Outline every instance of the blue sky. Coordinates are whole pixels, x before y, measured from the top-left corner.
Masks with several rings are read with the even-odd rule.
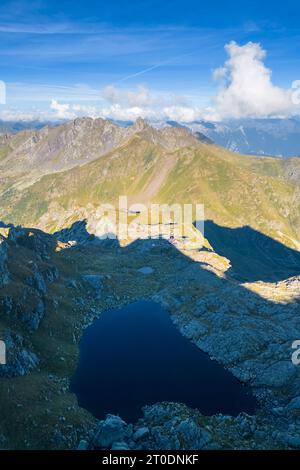
[[[201,116],[200,110],[209,109],[211,114],[224,115],[224,106],[230,106],[230,99],[240,100],[236,109],[236,115],[264,114],[264,109],[247,108],[247,100],[252,99],[250,91],[245,100],[239,96],[240,90],[235,89],[240,77],[225,97],[220,95],[228,86],[240,52],[252,55],[248,62],[249,67],[258,61],[272,71],[272,86],[284,91],[289,90],[293,81],[300,78],[300,32],[299,21],[300,5],[298,1],[288,0],[284,2],[219,0],[212,2],[196,0],[161,0],[59,1],[0,1],[0,51],[1,65],[0,79],[6,83],[7,95],[6,105],[0,105],[0,116],[47,117],[71,117],[76,114],[109,115],[112,109],[112,117],[131,117],[140,112],[144,116],[163,116],[161,109],[182,108],[198,110],[193,116]],[[279,103],[272,107],[267,102],[266,110],[268,115],[287,113],[285,98],[269,88],[262,88],[258,97],[270,91],[270,99]],[[224,49],[232,40],[241,48],[251,42],[260,46],[267,54],[260,58],[260,51]],[[224,66],[225,61],[233,57],[235,53],[234,63],[227,67],[225,82],[213,78],[214,70]]]

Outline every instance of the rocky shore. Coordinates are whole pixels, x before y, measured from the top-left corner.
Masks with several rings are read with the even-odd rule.
[[[98,422],[95,428],[77,444],[79,450],[103,449],[120,450],[178,450],[247,449],[296,449],[300,447],[300,439],[299,434],[295,433],[295,428],[291,425],[288,432],[278,429],[280,425],[279,420],[274,417],[267,418],[262,415],[249,416],[243,412],[235,417],[220,414],[208,417],[202,415],[196,410],[191,409],[182,404],[170,403],[160,403],[143,408],[143,417],[135,424],[127,424],[120,416],[107,415],[106,419]]]
[[[2,448],[44,448],[167,449],[295,449],[300,448],[300,368],[291,363],[292,342],[300,338],[299,277],[294,277],[276,282],[241,282],[226,273],[231,263],[211,250],[190,250],[186,243],[175,247],[165,240],[149,241],[137,241],[130,245],[121,247],[113,243],[96,244],[92,241],[73,245],[40,231],[9,227],[2,230],[0,263],[2,286],[0,290],[1,336],[7,343],[9,361],[1,370],[0,398],[6,410],[0,425],[0,437]],[[198,411],[177,403],[158,403],[145,407],[138,423],[125,423],[121,417],[110,416],[99,422],[79,407],[74,396],[69,392],[69,382],[78,361],[78,346],[83,328],[104,311],[132,302],[141,298],[148,298],[160,303],[168,310],[174,323],[183,334],[251,388],[258,401],[257,413],[252,417],[243,413],[236,417],[220,415],[204,416]],[[149,268],[145,276],[143,267]]]

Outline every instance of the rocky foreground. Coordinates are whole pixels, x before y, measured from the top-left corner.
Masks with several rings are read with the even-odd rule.
[[[237,448],[241,449],[300,448],[300,367],[292,363],[292,343],[300,337],[299,276],[275,281],[242,282],[229,260],[215,252],[208,243],[198,247],[186,240],[138,240],[122,248],[117,241],[98,242],[91,234],[85,234],[84,225],[78,224],[78,237],[75,232],[49,235],[40,231],[8,226],[1,227],[0,260],[0,338],[7,342],[8,364],[1,368],[0,397],[1,403],[0,442],[2,448],[47,448],[164,449],[204,449]],[[132,302],[141,298],[149,298],[161,303],[166,307],[179,330],[212,358],[218,361],[251,389],[259,404],[256,415],[250,416],[243,413],[236,417],[219,415],[206,416],[181,404],[169,403],[149,404],[143,411],[143,415],[137,423],[125,423],[122,418],[109,415],[104,421],[97,422],[90,414],[79,408],[75,396],[69,392],[69,381],[74,372],[78,358],[78,344],[83,328],[105,310]]]
[[[300,442],[297,425],[290,424],[288,432],[280,427],[280,420],[273,417],[266,418],[262,414],[251,416],[241,412],[237,417],[228,416],[220,414],[209,417],[201,415],[199,411],[191,409],[182,404],[170,403],[160,403],[145,407],[143,411],[143,417],[135,425],[127,424],[120,416],[107,415],[106,419],[99,422],[95,428],[86,437],[79,442],[78,449],[83,450],[101,449],[122,450],[201,450],[224,449],[262,449],[300,448]]]

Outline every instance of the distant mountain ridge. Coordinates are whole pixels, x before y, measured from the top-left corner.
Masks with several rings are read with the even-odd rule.
[[[183,124],[193,132],[200,132],[217,144],[235,152],[244,154],[274,156],[285,157],[300,156],[300,118],[292,118],[290,119],[245,119],[226,121],[219,123],[215,123],[204,121],[197,121],[186,124]],[[171,122],[170,125],[175,125]]]
[[[251,119],[243,119],[229,120],[221,122],[213,122],[202,120],[195,121],[187,123],[183,122],[170,121],[150,122],[151,126],[160,130],[166,127],[183,128],[188,129],[202,140],[207,139],[207,142],[213,142],[235,152],[243,154],[285,157],[300,156],[300,120],[297,116],[293,118]],[[52,122],[52,123],[37,121],[19,121],[12,122],[0,120],[0,136],[4,134],[15,134],[18,132],[26,130],[39,130],[46,126],[51,128],[66,124],[71,121]],[[107,122],[120,128],[125,129],[135,126],[133,121],[127,121],[108,119]]]
[[[229,120],[218,122],[213,122],[201,120],[190,122],[180,122],[169,120],[165,121],[153,122],[153,126],[160,129],[166,126],[188,129],[197,136],[198,133],[206,138],[208,142],[212,142],[234,152],[243,154],[267,156],[288,157],[300,156],[300,118],[296,117],[292,118],[275,118],[253,119],[255,118]],[[118,121],[118,124],[126,127],[132,124],[130,121]]]
[[[0,168],[2,178],[17,180],[26,185],[43,175],[66,170],[92,161],[125,144],[134,136],[139,136],[152,143],[161,145],[166,150],[173,150],[190,145],[197,145],[200,135],[194,136],[188,129],[167,127],[160,129],[155,129],[142,119],[138,119],[135,123],[127,127],[121,127],[108,120],[87,118],[79,118],[56,126],[46,126],[40,129],[27,129],[14,134],[6,134],[0,135]]]
[[[108,120],[83,118],[52,128],[46,127],[37,131],[28,130],[0,138],[0,217],[4,222],[37,227],[50,232],[61,230],[78,220],[88,219],[93,223],[97,216],[97,209],[101,203],[118,203],[119,195],[127,195],[130,203],[195,204],[204,204],[206,217],[225,227],[250,226],[256,230],[293,248],[300,249],[299,231],[300,227],[300,158],[276,158],[238,155],[214,144],[197,131],[194,135],[186,128],[171,126],[156,128],[140,118],[130,127],[120,127]]]
[[[19,120],[13,121],[0,120],[0,135],[3,134],[14,134],[23,130],[30,129],[41,129],[41,128],[46,126],[47,125],[52,126],[58,123],[37,120],[29,121],[17,121]]]

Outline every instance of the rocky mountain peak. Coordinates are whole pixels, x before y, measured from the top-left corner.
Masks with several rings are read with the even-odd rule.
[[[132,127],[133,130],[137,132],[143,131],[143,130],[151,128],[151,127],[147,122],[146,120],[140,117],[135,121],[135,122]]]

